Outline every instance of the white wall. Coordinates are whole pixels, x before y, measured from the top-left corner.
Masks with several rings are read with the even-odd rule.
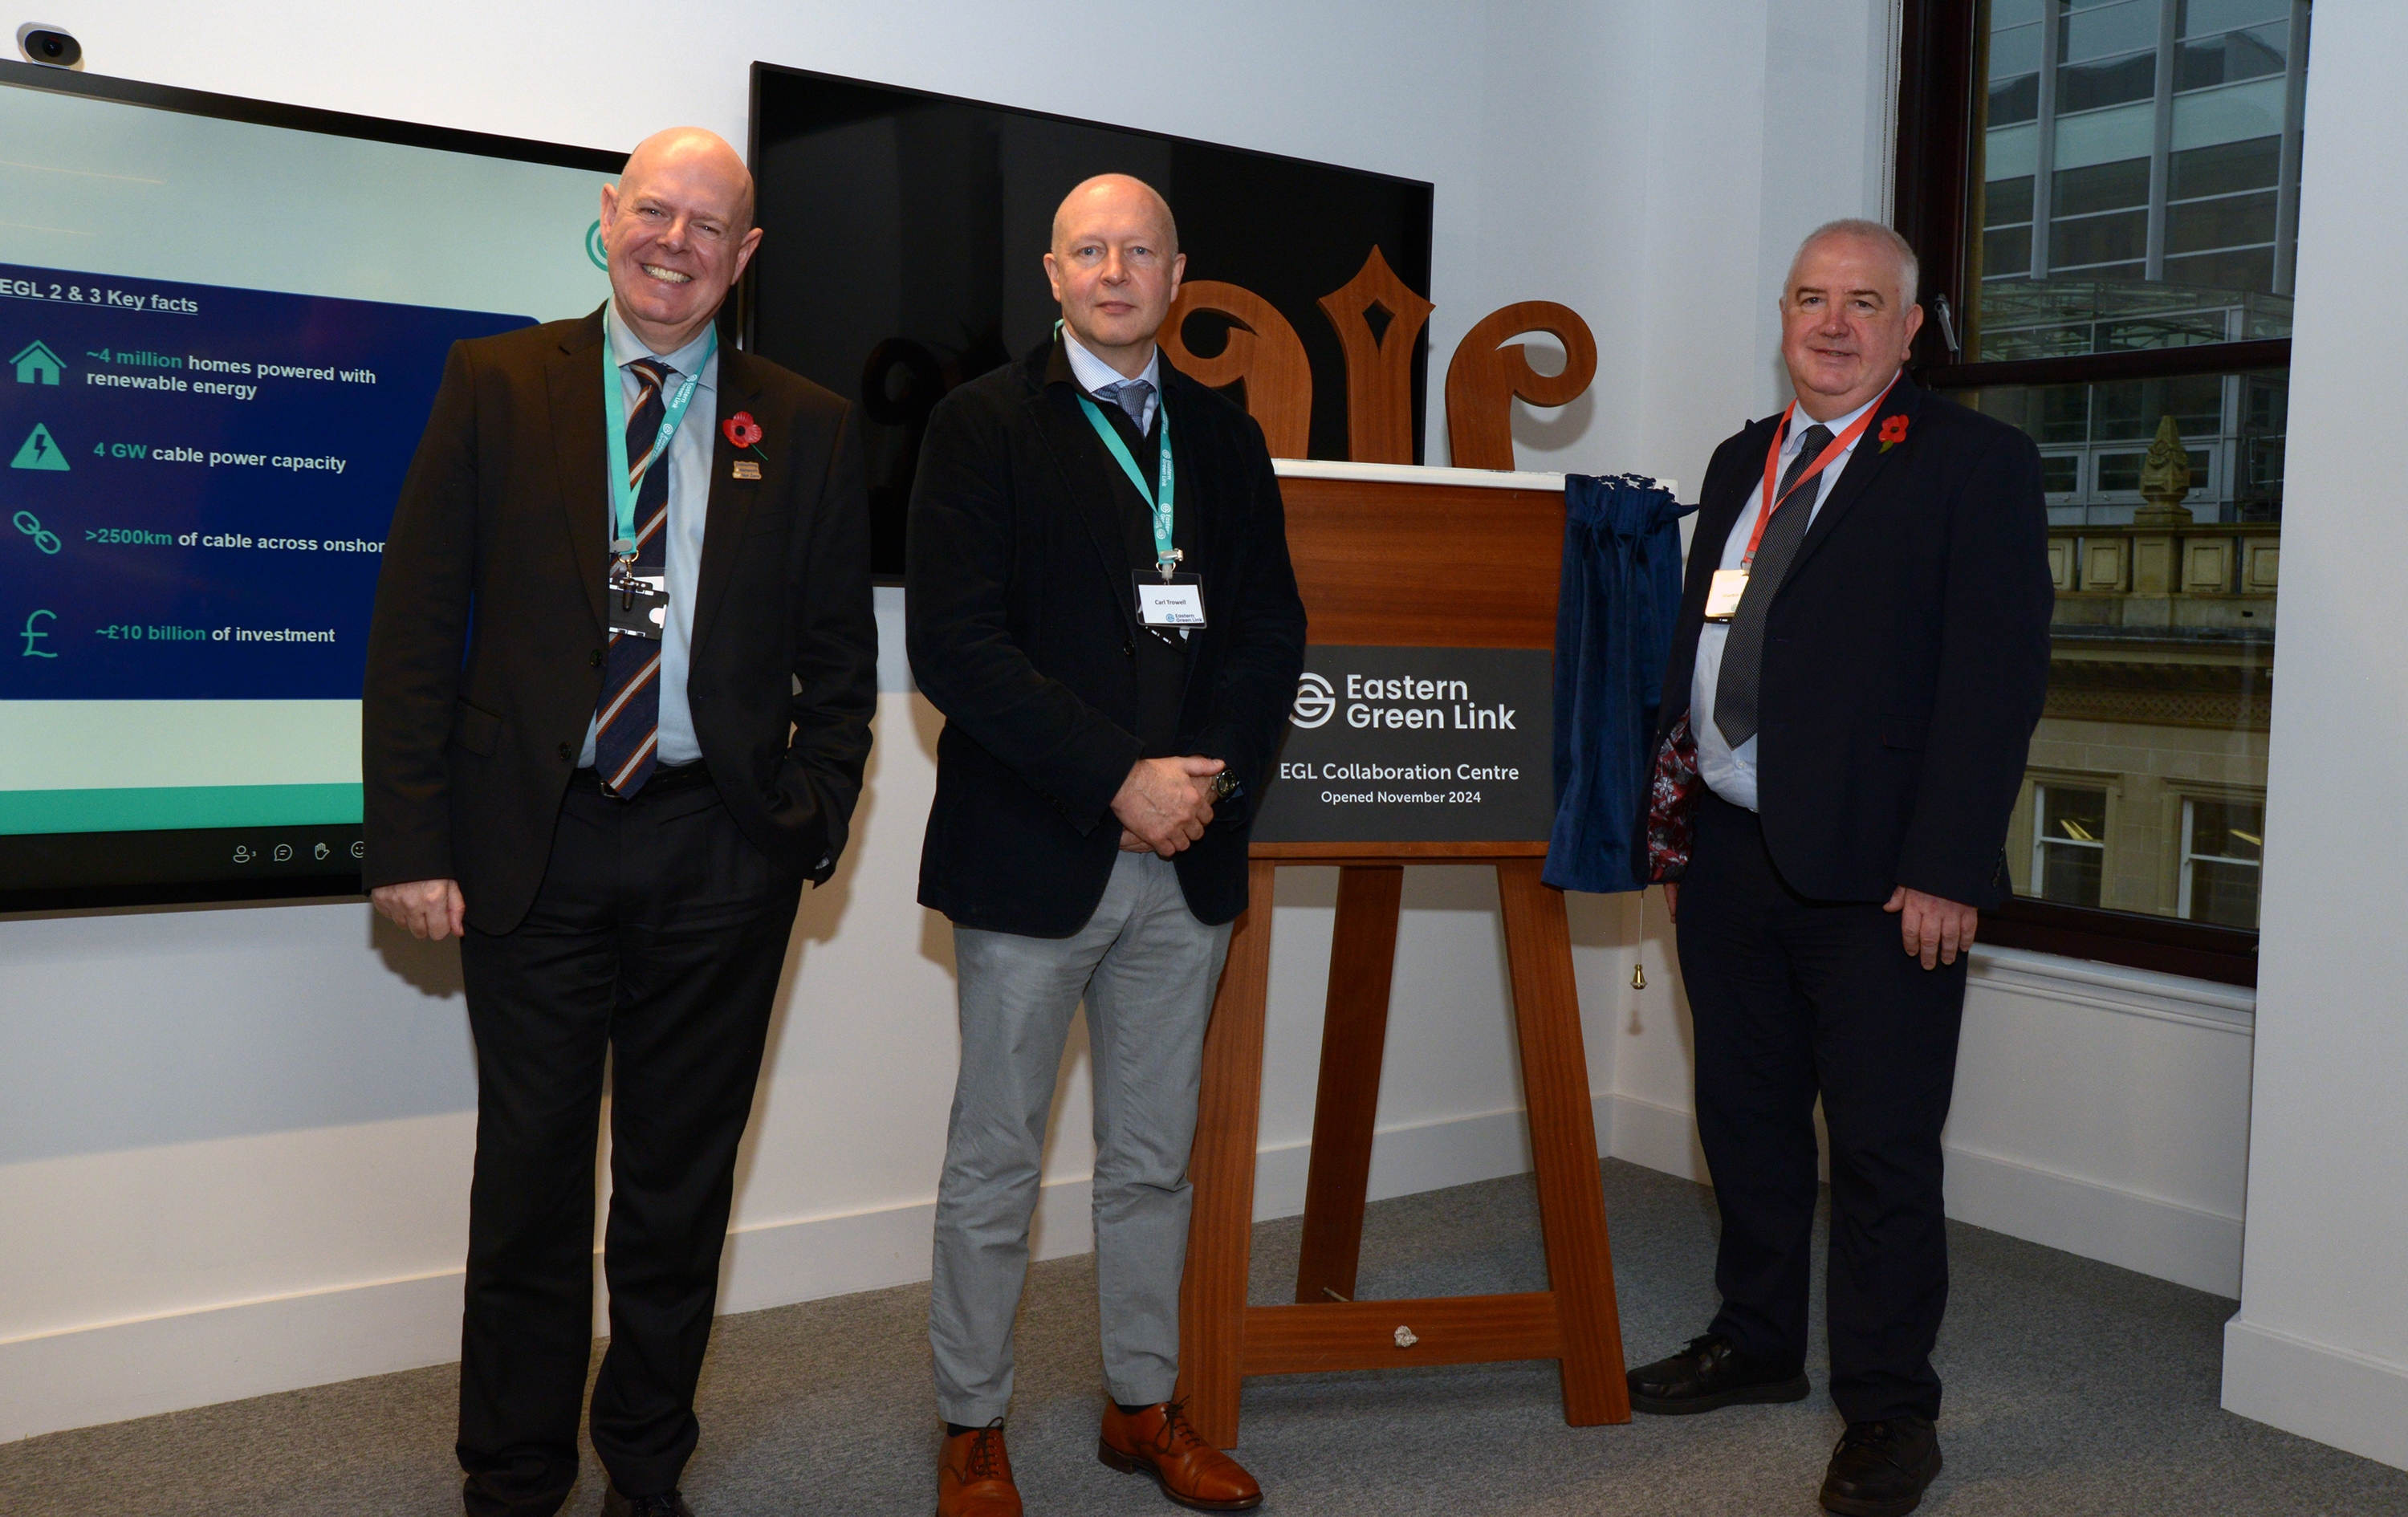
[[[0,924],[0,1438],[452,1356],[475,1095],[452,954],[398,939],[357,905],[131,913]],[[570,143],[619,146],[681,119],[744,139],[748,63],[758,58],[1406,174],[1437,183],[1433,339],[1441,361],[1469,324],[1508,300],[1538,296],[1638,320],[1638,249],[1593,64],[1627,76],[1647,6],[1387,7],[1359,0],[1218,5],[1168,66],[1092,67],[1057,14],[994,5],[721,4],[706,18],[636,5],[251,5],[239,15],[155,0],[64,0],[44,17],[79,36],[95,72]],[[743,1177],[725,1304],[739,1309],[922,1277],[954,1047],[947,932],[912,900],[936,722],[900,669],[899,600],[882,595],[888,654],[870,782],[842,873],[807,904]],[[1470,871],[1423,870],[1409,886],[1382,1147],[1375,1183],[1385,1192],[1512,1172],[1525,1164],[1490,885]],[[1297,870],[1281,883],[1262,1203],[1272,1214],[1299,1205],[1334,876]],[[1083,1249],[1088,1136],[1083,1079],[1069,1081],[1058,1113],[1039,1246],[1054,1253]],[[1529,463],[1673,470],[1578,406],[1553,419]],[[427,238],[473,267],[476,224],[429,207]],[[1549,141],[1567,170],[1542,175],[1526,165]]]
[[[2408,1109],[2401,1091],[2408,1062],[2408,939],[2401,933],[2401,859],[2408,854],[2408,714],[2396,668],[2401,603],[2397,577],[2369,546],[2400,540],[2400,422],[2408,403],[2400,360],[2408,350],[2408,314],[2387,277],[2408,264],[2408,171],[2397,150],[2408,125],[2399,83],[2408,66],[2408,11],[2389,0],[2332,0],[2315,13],[2289,427],[2282,667],[2272,715],[2260,984],[2266,1013],[2256,1062],[2249,1228],[2242,1312],[2228,1329],[2224,1400],[2228,1409],[2408,1468]]]
[[[1125,77],[1062,62],[1075,47],[1046,11],[977,4],[724,3],[657,49],[661,11],[630,4],[251,6],[239,20],[160,0],[61,0],[44,16],[79,35],[97,72],[566,142],[621,146],[674,118],[743,136],[746,64],[758,58],[1380,169],[1436,182],[1434,376],[1468,325],[1509,299],[1555,298],[1584,313],[1598,335],[1602,366],[1590,396],[1516,422],[1524,465],[1698,478],[1713,442],[1780,399],[1771,296],[1797,237],[1823,219],[1883,208],[1888,0],[1525,0],[1391,7],[1362,0],[1249,0],[1206,7],[1172,63]],[[356,905],[125,913],[0,925],[0,1438],[452,1357],[475,1094],[452,954],[396,937]],[[921,1278],[954,1049],[946,931],[911,900],[936,721],[900,669],[899,599],[881,593],[887,649],[876,751],[852,851],[836,880],[807,901],[743,1174],[724,1305],[738,1309]],[[2175,984],[2093,984],[2045,963],[1985,971],[1970,1014],[1956,1143],[1973,1219],[2198,1283],[2225,1281],[2237,1252],[2240,1162],[2229,1123],[2244,1108],[2245,1007]],[[1372,1187],[1384,1195],[1526,1168],[1492,884],[1474,869],[1410,874]],[[1641,930],[1636,899],[1573,897],[1572,920],[1601,1137],[1640,1161],[1690,1172],[1687,1036],[1658,902]],[[1258,1213],[1300,1207],[1335,876],[1294,869],[1279,883]],[[1073,1078],[1058,1109],[1039,1246],[1054,1254],[1085,1248],[1086,1097]],[[2191,1126],[2128,1123],[2118,1093],[2160,1090],[2154,1110],[2200,1109]],[[472,264],[475,225],[430,219],[425,235]],[[2205,1007],[2217,1026],[2130,1015],[2126,1007]],[[2051,1071],[2071,1065],[2087,1082],[2076,1100]],[[611,85],[639,55],[640,88]],[[1651,988],[1627,988],[1636,954]]]

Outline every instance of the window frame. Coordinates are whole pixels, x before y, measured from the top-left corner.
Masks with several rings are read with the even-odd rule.
[[[2035,777],[2031,783],[2032,831],[2028,877],[2034,888],[2031,899],[2053,900],[2039,892],[2045,879],[2050,850],[2080,850],[2095,854],[2102,893],[2108,874],[2108,838],[2112,834],[2112,819],[2107,820],[2099,837],[2087,840],[2050,836],[2047,827],[2050,792],[2098,795],[2101,819],[2107,819],[2114,803],[2114,785],[2102,778],[2074,780],[2054,776]],[[2061,904],[2078,907],[2078,903],[2057,901]]]
[[[2199,805],[2246,806],[2257,809],[2261,835],[2264,826],[2265,798],[2263,792],[2186,788],[2180,794],[2176,890],[2177,910],[2182,920],[2192,921],[2195,886],[2194,866],[2203,863],[2244,866],[2257,870],[2255,893],[2258,909],[2262,912],[2263,884],[2262,841],[2258,859],[2245,859],[2228,854],[2207,854],[2195,852],[2195,813]]]
[[[1926,321],[1908,361],[1918,385],[1945,392],[1991,386],[2084,383],[2289,369],[2292,341],[2286,337],[1992,362],[1964,363],[1944,339],[1943,325],[1961,336],[1974,265],[1971,222],[1971,147],[1978,117],[1976,89],[1985,90],[1980,7],[1968,0],[1902,0],[1892,222],[1917,253],[1927,310],[1944,296],[1950,321]],[[2076,907],[2024,895],[1985,913],[1980,937],[1988,942],[2255,987],[2258,933],[2114,909]],[[2047,211],[2042,187],[2032,187],[2035,222]],[[2293,208],[2277,210],[2277,248]],[[2286,40],[2295,71],[2302,38],[2296,34]],[[2054,7],[2044,2],[2042,26],[2054,26]]]

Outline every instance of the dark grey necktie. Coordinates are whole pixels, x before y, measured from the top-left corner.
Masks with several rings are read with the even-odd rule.
[[[1145,430],[1144,407],[1153,394],[1153,385],[1141,379],[1129,379],[1108,385],[1096,392],[1099,396],[1113,400],[1120,406],[1141,435]]]
[[[1728,628],[1716,686],[1714,718],[1717,729],[1734,751],[1756,734],[1758,729],[1759,684],[1766,613],[1805,534],[1822,478],[1818,476],[1797,500],[1788,500],[1804,472],[1830,443],[1833,434],[1818,423],[1806,431],[1797,456],[1782,480],[1774,500],[1777,504],[1750,566],[1747,586]]]

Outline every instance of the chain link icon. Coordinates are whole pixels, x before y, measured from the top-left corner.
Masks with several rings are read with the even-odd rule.
[[[37,548],[46,554],[54,555],[61,551],[61,542],[57,536],[44,528],[36,517],[28,511],[20,510],[14,514],[13,523],[20,532],[33,537]]]

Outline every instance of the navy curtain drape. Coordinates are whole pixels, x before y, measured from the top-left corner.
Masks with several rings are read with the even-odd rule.
[[[1567,511],[1554,668],[1554,760],[1556,812],[1542,878],[1558,888],[1602,893],[1644,889],[1646,863],[1638,844],[1663,676],[1683,584],[1679,519],[1696,508],[1677,505],[1670,492],[1640,476],[1604,478],[1571,475],[1566,480]]]

